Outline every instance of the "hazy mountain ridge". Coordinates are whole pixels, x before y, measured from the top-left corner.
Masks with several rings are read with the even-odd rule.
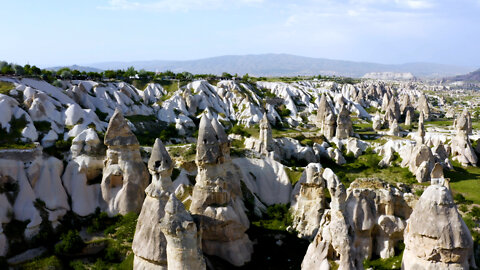
[[[161,71],[170,70],[176,72],[187,71],[193,73],[207,73],[220,74],[223,72],[236,73],[240,75],[247,73],[255,76],[285,76],[308,75],[316,75],[320,74],[331,75],[355,77],[361,77],[367,73],[376,72],[393,72],[404,73],[409,72],[418,77],[440,77],[453,76],[472,71],[472,67],[467,67],[430,63],[408,63],[397,65],[392,65],[364,62],[359,62],[306,57],[286,54],[262,54],[260,55],[228,55],[195,60],[179,61],[164,61],[160,60],[123,62],[119,61],[111,62],[92,63],[89,66],[100,69],[125,69],[133,65],[136,69],[144,69],[154,71]]]
[[[455,81],[459,81],[476,82],[480,82],[480,69],[478,69],[474,71],[467,74],[455,76],[456,77],[448,78],[447,80]]]

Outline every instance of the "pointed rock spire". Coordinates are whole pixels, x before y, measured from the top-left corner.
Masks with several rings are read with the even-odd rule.
[[[121,111],[117,107],[109,122],[108,128],[106,132],[104,141],[105,145],[110,146],[119,146],[136,145],[140,145],[136,137],[131,130],[128,125]]]
[[[169,170],[173,168],[173,164],[172,160],[165,147],[161,139],[157,138],[155,141],[150,157],[148,161],[148,169],[152,172],[160,173],[164,171]]]

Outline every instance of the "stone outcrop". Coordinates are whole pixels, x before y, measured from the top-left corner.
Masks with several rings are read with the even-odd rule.
[[[417,106],[417,108],[416,109],[424,114],[425,120],[430,120],[431,115],[429,103],[428,104],[427,98],[425,94],[421,94],[418,99]]]
[[[160,224],[165,214],[165,207],[172,192],[172,183],[171,176],[173,168],[173,162],[160,139],[156,139],[148,164],[148,169],[152,177],[152,181],[145,191],[146,195],[137,223],[134,239],[132,245],[132,249],[135,254],[134,265],[134,269],[167,269],[167,241],[161,229]]]
[[[388,258],[395,255],[394,247],[403,239],[403,231],[406,225],[406,221],[411,214],[414,195],[384,182],[378,179],[357,179],[352,183],[347,191],[348,194],[346,202],[346,217],[354,233],[353,238],[353,246],[355,250],[356,262],[361,263],[365,259],[369,259],[374,255],[384,258]]]
[[[172,193],[165,207],[165,215],[159,225],[166,238],[167,244],[166,248],[168,269],[199,270],[206,269],[206,265],[203,256],[201,248],[201,238],[196,225],[192,217],[185,209],[184,206]]]
[[[405,248],[402,263],[402,269],[468,269],[475,268],[475,263],[473,257],[473,242],[472,237],[465,223],[462,219],[453,200],[450,190],[445,186],[444,179],[433,179],[431,184],[424,192],[415,206],[405,229],[404,238]]]
[[[413,114],[411,110],[407,110],[409,111],[406,111],[405,118],[405,124],[406,126],[410,126],[412,123],[412,114]]]
[[[345,208],[346,193],[345,188],[331,169],[326,168],[321,176],[326,180],[327,187],[331,197],[330,209],[326,210],[320,222],[320,227],[313,241],[309,246],[302,262],[302,270],[313,269],[330,269],[328,260],[333,260],[339,265],[338,269],[345,269],[349,270],[358,269],[363,269],[363,264],[357,264],[354,259],[354,251],[352,247],[352,242],[349,236],[349,226],[344,214]]]
[[[464,166],[472,165],[476,165],[478,159],[476,154],[470,142],[468,134],[471,129],[471,119],[468,110],[464,110],[458,117],[455,122],[454,125],[456,129],[456,136],[452,139],[451,144],[451,153],[453,160],[457,160],[459,162]]]
[[[401,136],[400,132],[400,128],[398,124],[398,122],[395,118],[393,121],[394,122],[390,124],[390,128],[388,132],[388,135],[400,137],[398,136]]]
[[[83,131],[72,140],[72,145],[70,149],[71,155],[71,159],[68,163],[62,177],[62,181],[66,191],[71,196],[71,207],[73,212],[80,216],[86,216],[94,213],[96,209],[104,207],[104,202],[101,196],[100,180],[96,180],[101,177],[103,168],[103,161],[105,153],[104,148],[99,139],[94,129],[90,128]]]
[[[261,142],[260,153],[267,156],[271,156],[276,157],[275,152],[271,154],[270,153],[274,151],[276,147],[275,142],[272,135],[272,130],[266,113],[265,112],[262,119],[260,122],[260,130],[259,139]]]
[[[373,119],[372,128],[376,131],[378,131],[382,129],[383,127],[383,120],[379,112],[377,111]]]
[[[63,165],[62,161],[54,157],[47,158],[38,158],[33,161],[27,172],[30,183],[37,198],[45,202],[45,207],[48,213],[48,219],[54,228],[59,225],[59,221],[67,212],[70,208],[67,195],[61,181],[61,174],[63,170]]]
[[[108,148],[106,160],[104,162],[103,176],[101,184],[102,196],[107,203],[107,207],[106,211],[109,215],[124,214],[131,212],[139,213],[143,204],[144,192],[149,180],[148,174],[140,154],[139,147],[139,142],[128,126],[127,122],[120,111],[117,108],[110,120],[104,141]]]
[[[420,145],[425,143],[425,135],[426,133],[424,123],[424,116],[423,112],[420,112],[420,114],[418,124],[418,128],[416,140],[417,144],[419,144]]]
[[[252,244],[245,232],[250,225],[244,209],[240,184],[240,177],[237,170],[231,161],[230,154],[230,143],[222,127],[215,119],[211,120],[204,116],[200,121],[196,160],[198,171],[192,197],[190,209],[191,213],[199,216],[202,234],[202,249],[204,253],[217,256],[236,266],[240,266],[249,261],[253,250]]]
[[[317,112],[316,121],[317,126],[320,130],[321,134],[325,136],[328,139],[334,138],[336,126],[336,121],[335,114],[332,108],[328,102],[325,94],[322,94],[320,100]]]
[[[350,114],[348,110],[347,110],[345,106],[342,106],[338,115],[337,120],[337,124],[336,133],[335,137],[339,139],[345,139],[349,137],[353,136],[353,127],[352,122],[350,118]]]
[[[421,145],[416,145],[413,149],[411,153],[408,158],[404,159],[402,162],[402,166],[408,166],[409,170],[414,174],[416,178],[419,183],[430,181],[430,174],[435,164],[435,159],[431,150],[428,146],[423,144]]]
[[[300,185],[299,192],[293,200],[291,205],[293,220],[293,227],[298,233],[299,237],[312,238],[315,236],[320,225],[321,218],[326,208],[326,194],[324,193],[325,181],[322,176],[323,169],[320,163],[310,163],[305,169],[302,179],[297,183]]]

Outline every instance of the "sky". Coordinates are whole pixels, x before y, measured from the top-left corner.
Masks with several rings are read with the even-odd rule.
[[[300,0],[296,1],[276,0],[92,0],[75,1],[54,0],[0,0],[3,24],[0,30],[0,60],[22,64],[30,64],[44,67],[114,61],[167,60],[190,60],[216,56],[273,53],[285,53],[311,57],[393,64],[413,62],[427,62],[480,67],[480,0]]]

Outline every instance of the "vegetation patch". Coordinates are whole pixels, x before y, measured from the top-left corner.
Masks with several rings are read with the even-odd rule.
[[[14,89],[14,87],[13,83],[2,81],[0,81],[0,94],[10,95],[9,94],[10,90]]]
[[[459,199],[459,197],[455,194],[461,193],[467,201],[471,201],[476,204],[480,204],[480,168],[470,166],[465,168],[461,166],[458,162],[454,161],[452,164],[454,169],[450,171],[445,171],[445,177],[450,179],[450,185],[456,198]]]
[[[269,230],[286,231],[286,228],[291,225],[293,220],[289,211],[290,205],[288,204],[275,204],[267,207],[267,211],[263,215],[262,219],[258,219],[251,222],[253,225],[264,228]]]
[[[378,163],[382,160],[380,156],[372,152],[371,149],[367,149],[366,153],[356,158],[346,156],[347,160],[346,164],[339,166],[330,159],[322,159],[321,163],[324,166],[332,169],[347,188],[351,183],[358,178],[379,178],[391,183],[401,182],[403,183],[412,184],[417,182],[412,173],[406,168],[396,166],[392,166],[384,168],[379,168]]]
[[[290,168],[286,167],[285,170],[290,181],[293,187],[300,179],[304,169],[301,166],[300,168],[294,167]]]

